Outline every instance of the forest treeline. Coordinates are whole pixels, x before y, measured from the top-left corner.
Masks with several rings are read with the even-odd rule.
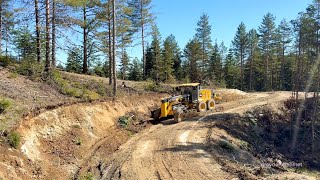
[[[226,47],[223,42],[214,41],[214,27],[210,23],[208,15],[204,13],[195,24],[195,34],[190,36],[190,40],[184,47],[180,47],[174,35],[162,37],[156,23],[156,17],[151,0],[115,0],[114,4],[112,0],[2,0],[0,4],[0,19],[1,63],[5,65],[11,62],[17,62],[21,64],[39,64],[45,73],[57,67],[70,72],[93,74],[108,78],[111,85],[114,75],[121,79],[138,81],[150,79],[156,82],[174,83],[179,82],[199,82],[206,84],[251,91],[290,90],[299,91],[303,90],[310,91],[319,89],[320,76],[319,71],[320,1],[315,0],[304,11],[299,13],[296,19],[290,20],[283,19],[277,24],[275,15],[269,13],[262,17],[261,24],[255,29],[247,29],[245,23],[241,22],[235,31],[235,35],[230,47]],[[130,57],[126,49],[139,46],[142,50],[141,59]],[[67,62],[63,64],[56,51],[65,51],[67,55]],[[117,72],[112,69],[117,61]],[[115,46],[116,53],[112,54]]]

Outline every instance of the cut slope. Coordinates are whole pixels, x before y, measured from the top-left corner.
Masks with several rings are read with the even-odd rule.
[[[131,112],[133,112],[141,117],[149,117],[149,108],[156,106],[163,95],[155,94],[147,94],[142,96],[138,96],[124,97],[114,102],[110,102],[85,104],[77,104],[65,107],[58,108],[41,114],[34,118],[24,120],[16,130],[22,137],[22,141],[21,152],[32,162],[39,162],[41,171],[40,178],[49,178],[60,179],[62,173],[71,179],[75,173],[85,165],[91,161],[90,157],[99,150],[112,153],[114,151],[129,138],[130,132],[120,130],[117,126],[117,118]],[[109,146],[102,146],[105,144],[109,144]]]

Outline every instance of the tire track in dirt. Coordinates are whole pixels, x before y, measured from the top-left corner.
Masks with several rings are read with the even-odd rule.
[[[236,175],[222,167],[223,163],[212,153],[207,144],[212,131],[209,126],[205,126],[205,122],[211,114],[207,115],[197,119],[196,121],[190,119],[177,124],[167,125],[160,124],[153,126],[149,129],[138,134],[121,147],[120,150],[111,157],[106,159],[102,179],[214,179],[212,178],[225,179],[236,178]],[[255,106],[267,104],[270,102],[280,101],[286,98],[288,94],[276,93],[253,93],[252,98],[221,104],[225,111],[217,113],[222,115],[221,118],[223,119],[227,113],[242,113]]]

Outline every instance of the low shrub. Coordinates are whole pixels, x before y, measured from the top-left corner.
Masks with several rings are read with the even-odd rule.
[[[96,100],[100,98],[100,95],[98,93],[91,91],[87,89],[84,89],[83,91],[82,98],[86,100]]]
[[[4,67],[6,67],[10,65],[12,63],[13,59],[11,57],[5,56],[0,56],[0,65]]]
[[[11,101],[7,99],[0,99],[0,113],[2,113],[12,105]]]
[[[219,146],[228,151],[233,152],[235,149],[234,145],[228,141],[224,140],[220,140],[218,143]]]
[[[82,180],[93,180],[94,178],[93,174],[90,172],[86,172],[88,173],[80,178]]]
[[[44,65],[43,63],[39,63],[35,60],[31,58],[32,59],[24,59],[20,61],[20,65],[18,66],[17,67],[16,71],[18,72],[16,73],[23,75],[28,76],[33,80],[40,80],[42,78],[42,74],[44,69]]]
[[[8,78],[13,79],[17,78],[18,77],[18,73],[14,72],[11,72],[8,77]]]
[[[131,119],[130,117],[126,116],[121,116],[120,118],[119,116],[118,122],[120,127],[125,128],[127,128],[130,123]]]
[[[19,147],[20,142],[21,138],[19,134],[17,132],[13,132],[9,134],[8,139],[10,145],[16,149]]]
[[[145,86],[144,84],[144,89],[148,91],[153,91],[157,90],[158,86],[157,83],[151,80],[147,80]]]

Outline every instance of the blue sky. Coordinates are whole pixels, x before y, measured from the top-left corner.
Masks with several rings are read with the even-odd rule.
[[[223,41],[228,48],[230,45],[239,24],[243,21],[247,27],[247,30],[254,28],[258,28],[262,20],[263,16],[269,12],[276,16],[276,22],[279,23],[284,18],[288,20],[288,21],[296,18],[299,12],[304,11],[308,5],[312,3],[312,0],[153,0],[153,11],[156,13],[157,17],[156,21],[162,37],[162,40],[172,33],[176,38],[182,50],[187,42],[194,36],[197,22],[203,13],[207,13],[210,18],[210,23],[212,26],[212,38],[213,42],[217,39],[219,43]],[[128,51],[131,56],[141,58],[141,49],[139,46]]]
[[[304,11],[308,5],[312,3],[312,0],[152,0],[153,11],[157,17],[156,21],[162,37],[162,40],[171,34],[173,34],[178,42],[181,49],[183,49],[187,42],[194,36],[197,22],[203,13],[207,13],[210,18],[210,23],[212,26],[212,37],[213,43],[216,39],[220,43],[223,41],[228,48],[234,36],[239,23],[244,22],[248,30],[252,28],[258,28],[262,20],[263,16],[269,12],[275,15],[277,24],[284,18],[288,20],[288,21],[296,18],[299,12]],[[137,57],[141,60],[142,54],[141,46],[139,45],[133,48],[128,48],[128,53],[131,58]],[[65,62],[66,60],[66,54],[60,51],[57,58]],[[147,41],[151,41],[149,37]]]

